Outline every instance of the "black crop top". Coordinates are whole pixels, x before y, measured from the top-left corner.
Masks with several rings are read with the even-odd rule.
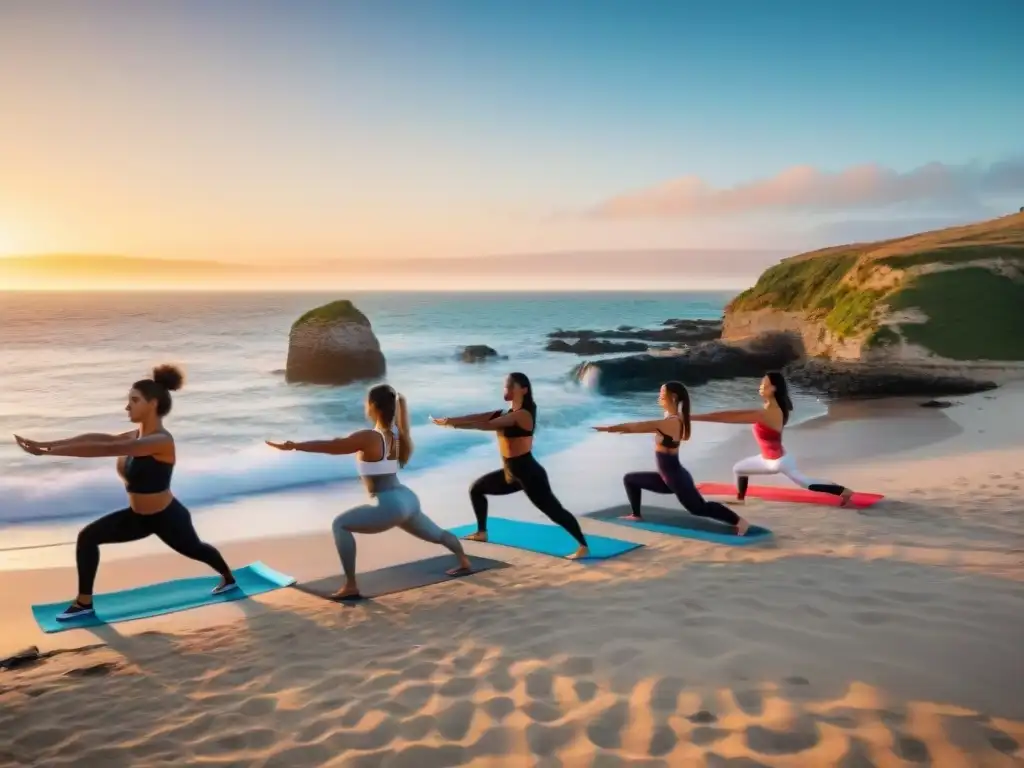
[[[514,425],[497,430],[498,433],[507,438],[515,438],[532,437],[534,432],[533,428],[527,430],[517,425]],[[511,409],[505,412],[499,410],[494,412],[492,419],[497,418],[507,413],[515,412]],[[535,429],[536,423],[536,415],[534,411],[528,411],[533,419]]]
[[[681,445],[681,441],[677,440],[659,429],[657,431],[660,436],[661,434],[660,446],[667,448],[677,448]]]
[[[127,492],[135,494],[146,494],[159,493],[169,490],[174,464],[159,461],[154,456],[142,456],[138,457],[126,457],[124,468],[124,477]]]

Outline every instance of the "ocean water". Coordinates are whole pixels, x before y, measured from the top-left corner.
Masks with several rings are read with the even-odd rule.
[[[89,517],[125,506],[124,490],[114,470],[114,460],[30,456],[18,449],[10,436],[15,433],[44,441],[91,431],[116,432],[131,429],[123,410],[131,382],[149,375],[152,365],[170,361],[184,366],[188,379],[166,424],[179,442],[174,484],[176,495],[193,510],[241,498],[350,482],[356,477],[353,462],[345,458],[278,452],[264,445],[263,440],[329,438],[364,426],[365,383],[336,387],[285,384],[283,373],[290,325],[301,312],[339,296],[303,294],[207,293],[0,293],[0,527]],[[547,333],[558,328],[613,328],[620,325],[657,325],[668,318],[716,318],[732,295],[720,293],[566,293],[518,294],[362,293],[349,296],[370,319],[388,362],[388,380],[408,397],[417,452],[409,469],[426,470],[496,453],[493,435],[433,427],[427,416],[456,415],[501,407],[504,374],[517,369],[530,375],[540,410],[535,452],[542,457],[572,448],[590,424],[655,416],[655,392],[606,398],[572,380],[569,373],[580,357],[544,351]],[[756,402],[753,381],[719,382],[692,390],[695,408],[735,407]],[[509,358],[470,366],[455,359],[462,345],[488,344]],[[805,419],[823,411],[812,399],[798,409]]]

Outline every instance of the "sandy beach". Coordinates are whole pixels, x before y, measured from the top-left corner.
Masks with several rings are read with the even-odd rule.
[[[842,405],[823,418],[790,430],[786,444],[808,472],[888,497],[865,511],[753,501],[742,514],[776,532],[773,545],[724,546],[583,519],[584,530],[643,543],[647,546],[606,562],[584,565],[491,545],[469,544],[469,553],[507,561],[512,567],[351,606],[340,606],[289,587],[252,599],[136,622],[43,636],[32,620],[30,605],[69,597],[75,580],[69,548],[60,566],[0,571],[1,656],[33,644],[52,654],[31,666],[0,672],[0,765],[153,766],[649,766],[1012,766],[1024,762],[1024,504],[1024,437],[1014,424],[1024,412],[1024,386],[1011,383],[996,392],[959,398],[946,410],[920,408],[915,400]],[[547,463],[552,476],[576,478],[564,500],[577,514],[624,503],[618,476],[651,463],[648,440],[606,436]],[[231,542],[222,551],[235,565],[260,560],[303,581],[339,571],[328,530],[320,534]],[[100,573],[100,592],[204,572],[202,566],[158,549],[119,559],[108,546]],[[358,539],[362,572],[438,554],[435,548],[396,532]],[[717,432],[718,445],[690,468],[699,480],[728,481],[731,463],[755,450],[747,431]],[[428,512],[456,504],[470,518],[464,487],[436,482],[419,490]],[[491,514],[542,520],[523,497],[495,502]],[[597,473],[587,451],[607,457]],[[673,499],[649,497],[651,505],[673,507]]]

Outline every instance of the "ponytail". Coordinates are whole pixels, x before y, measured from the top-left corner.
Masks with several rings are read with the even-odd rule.
[[[791,413],[793,410],[793,404],[789,394],[787,383],[781,372],[773,371],[766,374],[774,390],[774,398],[783,415],[783,425],[787,424]]]
[[[691,435],[691,406],[689,394],[684,384],[677,381],[669,381],[664,386],[667,391],[676,398],[677,406],[677,414],[681,419],[683,427],[681,441],[689,440]]]
[[[404,399],[389,385],[382,384],[372,387],[368,394],[368,401],[373,405],[380,420],[389,428],[395,428],[398,432],[398,461],[401,468],[405,467],[413,453],[413,442],[411,436],[407,410]]]
[[[403,396],[396,394],[395,425],[398,430],[398,460],[400,468],[404,468],[410,460],[413,450],[413,443],[410,432],[409,421],[407,410],[407,405]]]

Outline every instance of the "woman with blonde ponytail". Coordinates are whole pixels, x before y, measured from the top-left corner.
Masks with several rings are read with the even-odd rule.
[[[357,467],[372,502],[348,510],[335,518],[331,527],[347,583],[331,597],[337,600],[361,600],[356,578],[356,543],[353,533],[372,534],[398,527],[423,540],[442,545],[458,557],[458,567],[446,572],[453,577],[471,573],[471,565],[458,538],[438,526],[422,512],[419,499],[413,491],[399,481],[398,471],[406,466],[413,452],[406,400],[389,385],[377,385],[368,391],[365,414],[374,427],[355,431],[346,437],[328,440],[301,442],[266,442],[272,447],[282,450],[340,455],[357,454]]]

